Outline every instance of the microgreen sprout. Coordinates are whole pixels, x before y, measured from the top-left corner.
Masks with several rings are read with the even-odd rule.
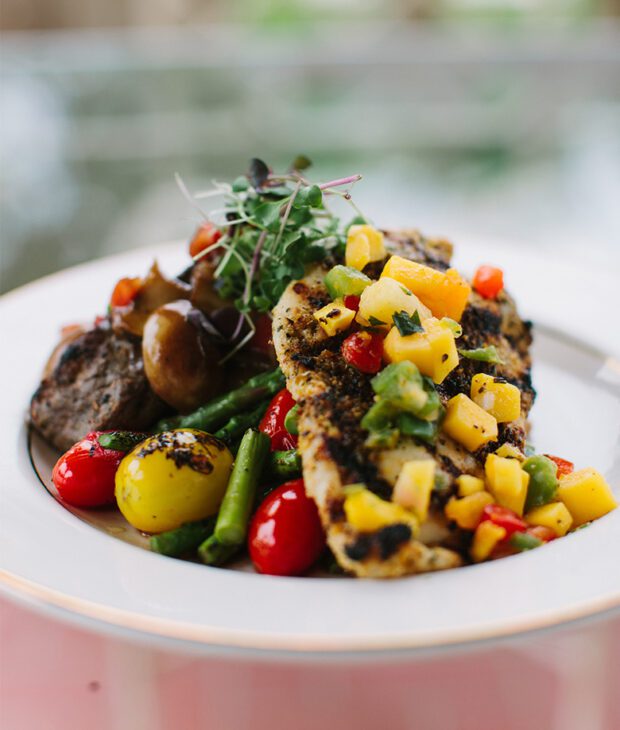
[[[285,174],[274,173],[260,158],[251,160],[248,172],[230,184],[213,181],[213,189],[203,190],[193,195],[177,173],[176,180],[181,191],[203,218],[222,229],[222,238],[196,255],[196,261],[217,249],[222,252],[214,273],[217,289],[223,298],[232,300],[239,311],[239,319],[231,340],[233,348],[223,359],[228,360],[251,339],[255,331],[252,313],[269,313],[291,281],[303,277],[307,265],[343,251],[348,227],[324,204],[328,196],[340,197],[354,209],[356,219],[366,220],[353,201],[350,190],[363,177],[357,173],[314,185],[304,174],[311,163],[306,157],[299,155]],[[197,201],[217,199],[216,205],[207,213]],[[244,321],[250,330],[242,336]]]

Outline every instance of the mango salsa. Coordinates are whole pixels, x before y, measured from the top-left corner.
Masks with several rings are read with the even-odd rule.
[[[457,525],[463,529],[474,530],[480,521],[484,508],[489,505],[494,503],[493,495],[485,491],[480,491],[461,498],[451,497],[446,506],[444,511],[447,518],[457,523]]]
[[[424,265],[410,261],[399,256],[392,256],[385,265],[382,275],[397,280],[418,296],[437,318],[448,317],[459,322],[471,292],[471,288],[455,269],[448,269],[445,273]]]
[[[538,525],[548,527],[553,530],[558,537],[564,536],[572,526],[573,522],[573,518],[565,505],[560,502],[554,502],[533,509],[526,513],[524,518],[527,523],[531,525]]]
[[[488,490],[492,494],[499,505],[510,509],[522,516],[527,493],[530,476],[522,470],[519,460],[500,457],[494,454],[489,454],[485,462],[485,470]]]
[[[394,280],[386,277],[373,283],[361,292],[357,321],[364,326],[374,326],[389,329],[393,324],[392,314],[404,311],[411,316],[417,311],[421,320],[426,319],[431,316],[430,310],[413,294],[401,284]]]
[[[355,529],[362,532],[368,532],[375,531],[392,524],[403,523],[407,524],[413,529],[417,527],[417,521],[414,515],[399,505],[382,499],[367,489],[362,488],[354,491],[346,496],[344,504],[344,510],[348,523]]]
[[[492,376],[482,373],[477,373],[471,380],[471,399],[486,411],[495,417],[498,423],[514,421],[521,416],[521,393],[517,387],[509,383],[500,381]]]
[[[447,402],[447,413],[443,425],[444,431],[452,438],[463,445],[470,451],[475,451],[486,443],[497,439],[498,433],[496,420],[464,394],[459,393]]]
[[[431,493],[434,485],[435,471],[435,460],[425,459],[427,460],[414,460],[405,462],[400,472],[394,488],[392,498],[394,502],[412,511],[421,522],[425,521],[428,515]]]
[[[348,309],[341,300],[335,300],[314,313],[314,317],[328,336],[333,336],[347,329],[351,324],[356,314],[354,310]]]
[[[602,475],[593,468],[586,468],[563,476],[560,480],[557,496],[564,504],[572,516],[575,527],[603,516],[617,507],[617,502],[609,486]]]
[[[483,521],[476,529],[470,550],[470,555],[475,562],[480,562],[488,558],[498,543],[506,537],[507,533],[504,528],[489,521]]]
[[[395,326],[391,329],[384,342],[384,357],[388,363],[401,362],[407,360],[413,362],[419,369],[421,373],[428,376],[436,383],[441,383],[446,377],[458,364],[458,354],[452,330],[449,326],[435,318],[430,318],[423,321],[424,332],[403,336]]]
[[[368,225],[354,225],[349,228],[347,238],[345,253],[345,260],[346,266],[362,271],[367,264],[376,261],[380,261],[384,258],[386,254],[383,234],[372,226]]]

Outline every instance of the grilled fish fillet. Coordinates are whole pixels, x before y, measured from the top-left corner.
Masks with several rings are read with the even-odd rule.
[[[410,438],[402,438],[396,447],[379,449],[365,447],[366,432],[360,428],[361,419],[373,403],[371,377],[346,364],[339,352],[344,335],[327,338],[312,314],[330,301],[323,280],[327,269],[317,266],[301,281],[291,283],[274,310],[273,338],[279,363],[287,379],[287,386],[299,404],[299,443],[306,489],[317,505],[330,547],[341,567],[359,577],[390,577],[450,568],[462,564],[466,535],[447,524],[442,508],[453,492],[454,478],[463,473],[482,475],[485,455],[506,441],[524,449],[527,425],[526,418],[534,397],[530,376],[530,326],[518,317],[512,300],[504,292],[494,301],[485,300],[473,293],[462,319],[463,334],[458,346],[467,349],[494,344],[505,365],[492,365],[464,359],[437,389],[444,402],[460,391],[468,393],[472,375],[479,371],[502,377],[520,387],[522,395],[522,417],[516,422],[499,425],[499,440],[472,454],[442,433],[434,445],[427,445]],[[343,507],[345,485],[362,482],[379,496],[389,499],[403,462],[421,458],[435,459],[438,477],[431,504],[430,515],[415,538],[407,524],[390,525],[372,533],[359,533],[347,522]],[[445,241],[424,239],[416,230],[384,232],[387,251],[444,271],[449,265],[453,247]],[[364,269],[373,278],[378,278],[384,262]]]

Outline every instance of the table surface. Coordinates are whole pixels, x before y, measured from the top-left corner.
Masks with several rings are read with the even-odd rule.
[[[357,665],[300,665],[208,658],[165,651],[89,632],[44,616],[0,598],[0,727],[12,730],[66,730],[71,727],[92,730],[192,730],[205,727],[209,730],[349,728],[373,728],[441,730],[484,730],[491,727],[506,730],[613,730],[620,727],[619,681],[620,677],[620,615],[612,616],[452,655],[447,653],[406,662]]]

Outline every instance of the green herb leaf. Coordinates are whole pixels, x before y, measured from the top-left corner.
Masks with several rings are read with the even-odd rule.
[[[280,220],[280,211],[282,207],[282,202],[279,201],[274,203],[268,202],[264,202],[255,209],[254,214],[255,221],[268,230],[274,232],[278,231]]]
[[[460,349],[458,351],[460,355],[468,359],[493,364],[504,364],[504,361],[500,357],[495,347],[491,345],[486,347],[473,349],[470,350]]]
[[[405,336],[425,331],[422,326],[419,314],[417,310],[414,311],[413,315],[409,315],[405,310],[393,314],[392,319],[401,336]]]
[[[318,185],[311,185],[313,186],[302,187],[298,192],[294,200],[293,205],[294,208],[310,207],[317,208],[322,205],[322,192]]]
[[[246,191],[249,187],[249,183],[248,179],[244,176],[239,176],[233,181],[232,186],[232,191],[236,193],[242,192]]]

